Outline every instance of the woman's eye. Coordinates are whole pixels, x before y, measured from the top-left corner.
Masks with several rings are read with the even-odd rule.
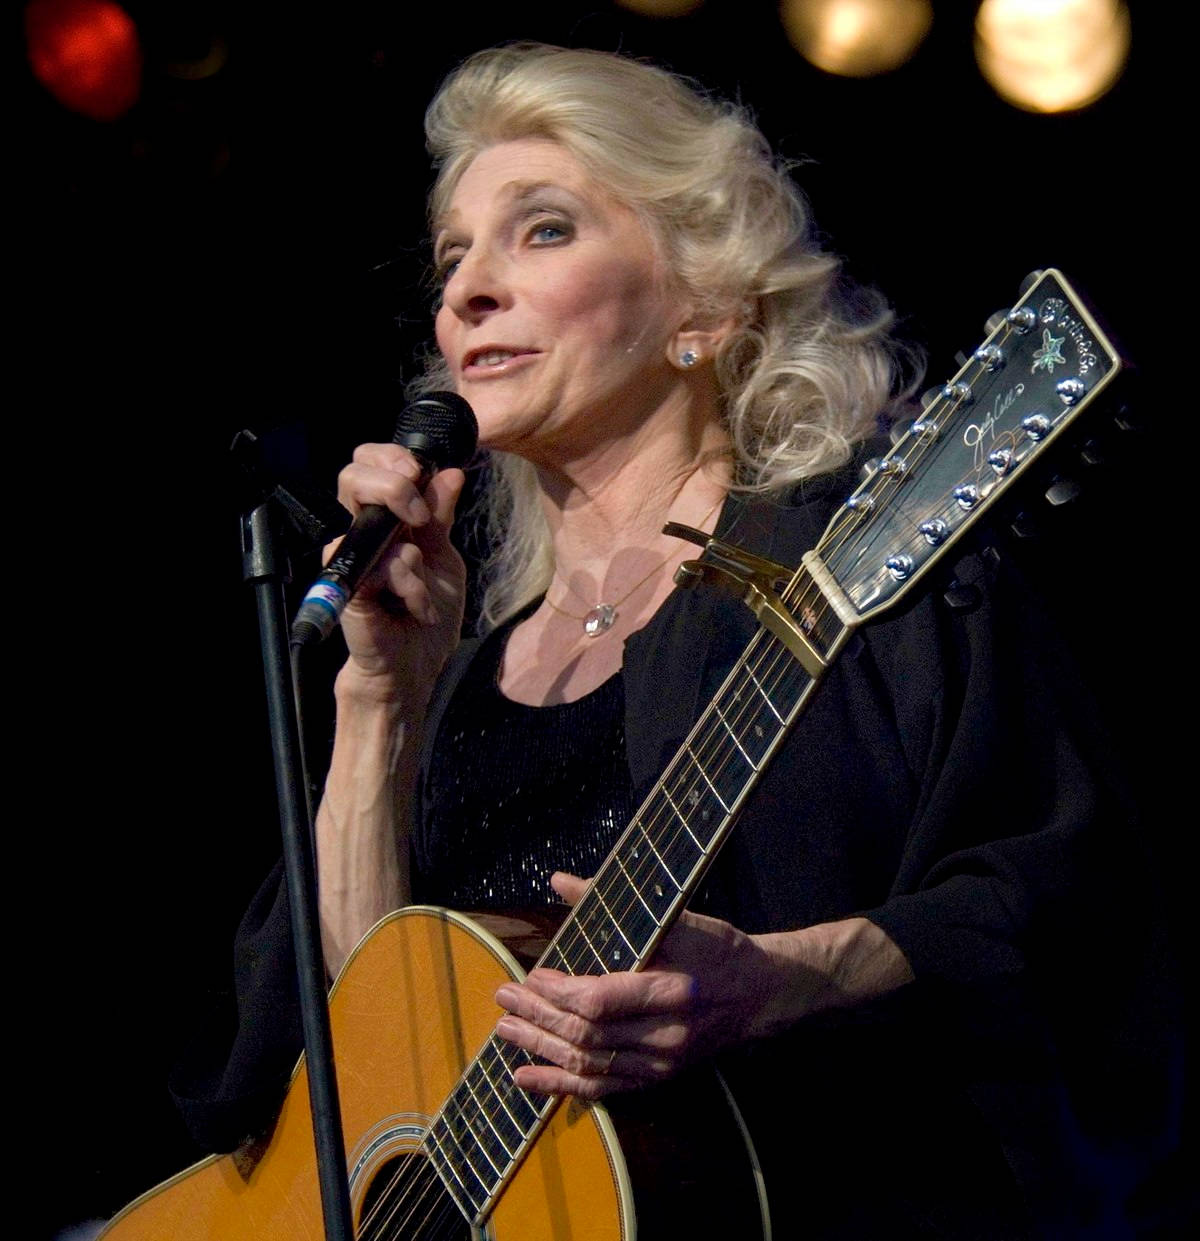
[[[458,266],[461,260],[461,256],[456,255],[449,258],[444,258],[437,263],[436,270],[437,276],[440,282],[444,284],[452,277]]]
[[[543,223],[537,225],[533,230],[531,236],[532,240],[540,244],[545,244],[561,240],[569,234],[566,226],[553,223]]]

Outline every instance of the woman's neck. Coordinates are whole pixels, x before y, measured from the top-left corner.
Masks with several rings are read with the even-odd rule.
[[[538,468],[545,514],[551,533],[557,577],[568,589],[594,599],[618,595],[658,561],[683,548],[679,541],[661,533],[668,519],[699,527],[713,518],[728,490],[731,479],[730,448],[726,430],[714,419],[694,427],[684,424],[672,434],[657,433],[624,438],[565,468]]]

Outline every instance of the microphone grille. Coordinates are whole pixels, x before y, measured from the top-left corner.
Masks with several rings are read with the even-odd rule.
[[[405,447],[436,469],[465,466],[475,454],[478,440],[478,426],[471,407],[462,397],[450,391],[434,391],[408,404],[398,415],[393,442]]]

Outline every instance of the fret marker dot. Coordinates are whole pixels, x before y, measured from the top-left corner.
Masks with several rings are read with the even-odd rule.
[[[653,889],[654,895],[658,897],[662,897],[664,893],[663,888],[661,884],[656,883]]]
[[[619,948],[614,949],[611,955],[613,960],[618,961],[621,959],[621,952]]]
[[[764,735],[764,731],[761,725],[756,724],[754,729],[756,736],[761,739]]]

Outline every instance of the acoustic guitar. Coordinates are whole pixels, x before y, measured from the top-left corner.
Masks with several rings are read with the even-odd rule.
[[[514,1084],[514,1071],[531,1057],[495,1036],[497,986],[523,974],[517,960],[490,931],[460,915],[434,908],[409,908],[386,917],[358,946],[332,989],[330,1005],[355,1225],[360,1241],[494,1238],[498,1241],[627,1241],[634,1237],[770,1238],[770,1218],[751,1141],[724,1086],[713,1073],[688,1075],[672,1086],[668,1102],[655,1091],[606,1106],[529,1095]],[[761,626],[577,904],[538,959],[538,964],[579,975],[642,969],[691,896],[768,763],[852,632],[901,598],[1074,427],[1079,414],[1108,388],[1123,366],[1115,350],[1061,273],[1049,269],[1034,276],[1015,307],[999,315],[983,343],[878,460],[798,569],[787,568],[677,525],[668,530],[704,544],[703,556],[680,567],[678,582],[732,590],[755,611]],[[103,1241],[297,1241],[322,1235],[321,1213],[302,1058],[267,1148],[207,1159],[136,1200],[108,1225]],[[670,1116],[685,1116],[681,1133],[671,1131]]]

